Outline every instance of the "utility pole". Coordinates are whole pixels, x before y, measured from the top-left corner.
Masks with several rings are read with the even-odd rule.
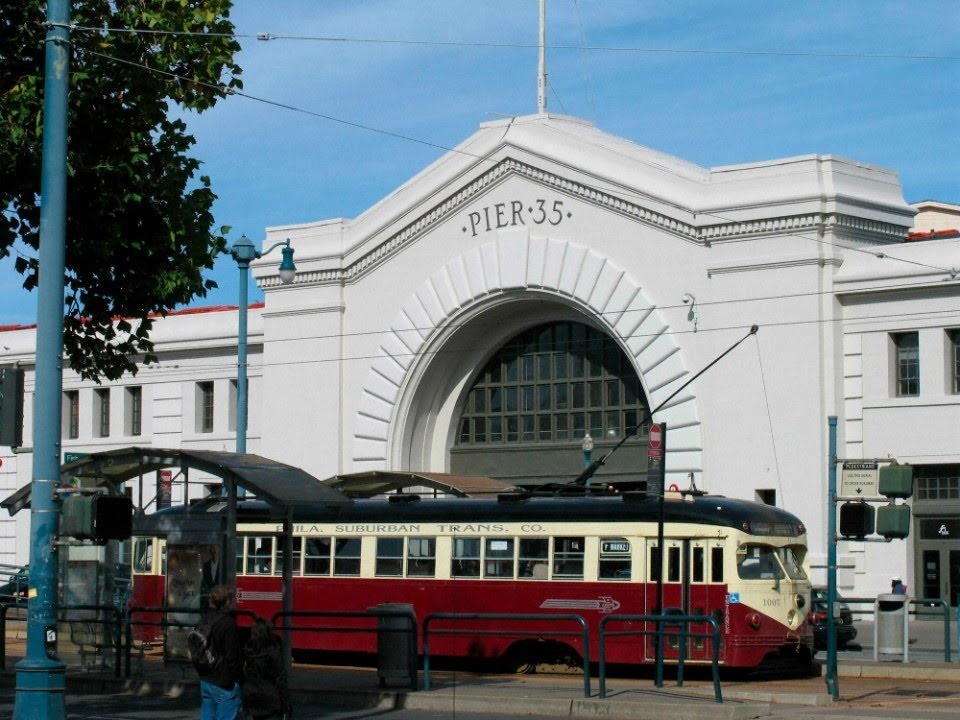
[[[29,594],[26,656],[17,666],[14,720],[61,720],[65,718],[65,665],[56,657],[58,556],[56,544],[60,512],[54,491],[59,484],[61,415],[67,165],[67,118],[70,50],[70,0],[48,0],[44,96],[36,366],[34,409],[30,534]]]

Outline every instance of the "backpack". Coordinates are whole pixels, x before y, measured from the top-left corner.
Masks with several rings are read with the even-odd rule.
[[[187,637],[187,645],[190,657],[194,667],[198,674],[207,676],[216,673],[222,663],[222,657],[217,654],[210,641],[215,618],[208,614],[202,618],[196,627],[191,630]]]

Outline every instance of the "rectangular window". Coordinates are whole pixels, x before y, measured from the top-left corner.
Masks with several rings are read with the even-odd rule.
[[[522,579],[539,579],[546,580],[548,576],[549,556],[549,538],[521,538],[519,542],[519,564],[518,577]]]
[[[295,577],[301,575],[302,542],[302,538],[298,537],[292,538],[292,573]],[[283,547],[283,539],[277,538],[275,543],[275,552],[273,570],[274,575],[282,575]]]
[[[151,574],[153,569],[154,545],[154,538],[137,538],[134,540],[133,555],[133,572],[140,574]]]
[[[429,537],[410,537],[407,542],[407,563],[406,572],[407,576],[426,577],[434,577],[436,564],[436,539]]]
[[[358,537],[342,537],[335,540],[334,563],[334,575],[343,576],[360,576],[361,549],[361,539]]]
[[[710,569],[710,576],[711,582],[718,583],[722,583],[724,580],[723,563],[723,547],[715,547],[711,548]]]
[[[488,538],[485,543],[484,572],[484,577],[501,578],[514,578],[514,538]]]
[[[692,576],[691,581],[695,583],[703,583],[705,578],[705,549],[702,547],[693,547],[692,550],[693,555],[692,560]]]
[[[668,547],[667,578],[666,582],[680,582],[681,572],[681,547]]]
[[[604,580],[630,580],[632,572],[631,547],[629,541],[624,538],[601,538],[600,543],[599,570],[599,579]]]
[[[331,539],[323,537],[307,537],[304,558],[304,575],[329,575],[331,567]]]
[[[948,335],[950,340],[951,353],[952,363],[951,361],[952,375],[952,392],[956,394],[960,393],[960,329],[954,329],[949,331]]]
[[[654,582],[658,581],[660,578],[662,567],[660,556],[659,548],[651,545],[649,555],[649,581]]]
[[[125,428],[127,436],[138,436],[142,434],[142,387],[138,386],[135,386],[126,388],[125,397]]]
[[[69,439],[75,439],[79,437],[79,391],[75,390],[71,390],[63,393],[64,398],[63,421],[63,433]]]
[[[897,333],[893,337],[896,349],[896,364],[897,396],[919,396],[919,336],[918,332]]]
[[[553,578],[574,579],[583,579],[584,549],[585,545],[583,537],[557,537],[554,542],[553,573]]]
[[[236,415],[238,399],[238,381],[234,379],[229,382],[228,423],[228,431],[235,432],[237,419]]]
[[[211,381],[197,382],[197,418],[196,431],[202,433],[209,433],[213,432],[214,422],[214,383]]]
[[[381,537],[376,540],[376,564],[375,575],[380,576],[403,576],[403,538],[387,538]]]
[[[273,541],[273,537],[247,537],[246,543],[245,574],[271,574],[271,562],[273,554],[272,549]]]
[[[106,388],[95,389],[95,404],[97,436],[102,438],[110,436],[110,390]]]
[[[453,538],[453,550],[451,572],[452,577],[480,577],[480,538]]]

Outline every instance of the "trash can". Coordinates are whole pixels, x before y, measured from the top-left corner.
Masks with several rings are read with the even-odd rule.
[[[908,637],[908,599],[906,595],[890,594],[882,594],[877,596],[875,603],[875,635],[874,660],[878,659],[878,654],[902,654],[905,663],[907,659]]]
[[[377,614],[377,668],[380,687],[408,687],[415,690],[418,686],[417,667],[417,625],[412,604],[384,603],[367,610]]]

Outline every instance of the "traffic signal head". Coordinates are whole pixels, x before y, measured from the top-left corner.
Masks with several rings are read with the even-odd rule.
[[[889,498],[908,498],[912,496],[913,490],[913,474],[911,465],[889,465],[880,468],[878,485],[880,494]]]
[[[909,536],[910,514],[909,505],[903,504],[898,505],[890,504],[881,506],[877,511],[876,524],[876,532],[888,539],[904,539]]]
[[[875,511],[872,505],[862,502],[847,502],[840,505],[839,533],[845,537],[862,538],[874,532]]]
[[[65,536],[98,541],[130,539],[132,533],[132,519],[133,509],[132,500],[126,496],[96,494],[98,495],[71,495],[63,501],[61,511],[60,535]]]

